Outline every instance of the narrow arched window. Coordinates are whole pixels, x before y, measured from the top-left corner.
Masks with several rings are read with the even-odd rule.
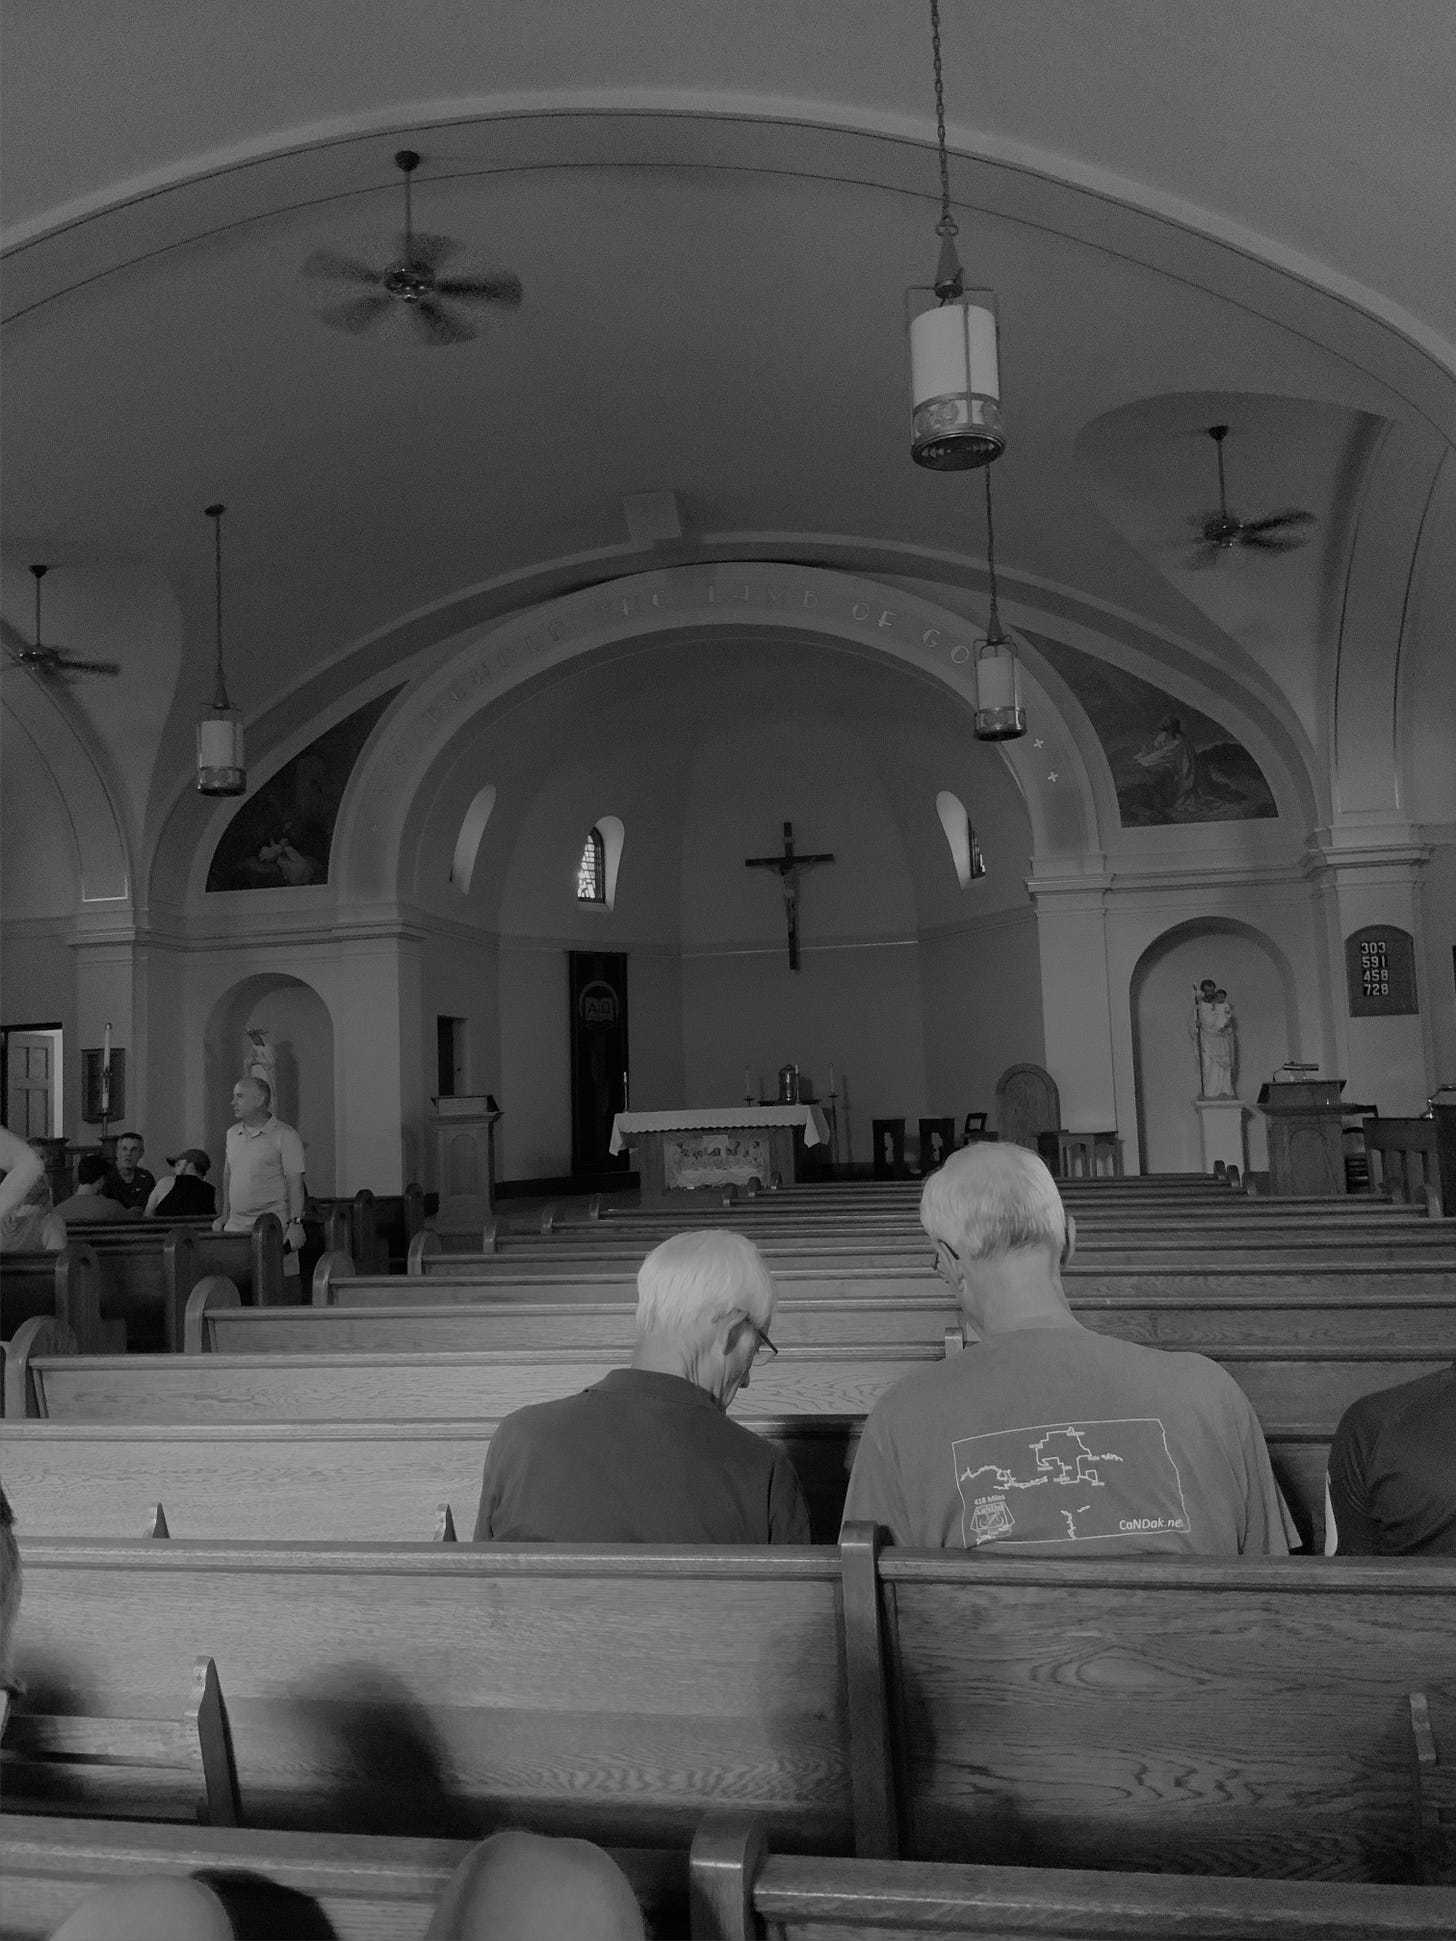
[[[950,791],[942,791],[937,795],[936,806],[947,840],[960,887],[964,889],[974,880],[985,876],[986,868],[979,841],[967,811],[961,799]]]
[[[606,871],[603,839],[599,828],[594,826],[587,836],[578,866],[576,900],[591,903],[604,903],[606,899]]]

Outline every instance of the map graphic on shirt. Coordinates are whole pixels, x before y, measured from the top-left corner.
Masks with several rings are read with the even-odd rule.
[[[1160,1418],[1146,1418],[1036,1425],[960,1438],[951,1443],[956,1481],[962,1504],[962,1540],[967,1549],[998,1539],[1024,1543],[1086,1541],[1161,1531],[1187,1533],[1192,1529],[1178,1472]]]

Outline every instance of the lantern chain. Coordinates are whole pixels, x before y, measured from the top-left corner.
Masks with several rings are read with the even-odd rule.
[[[226,689],[223,663],[221,518],[226,508],[219,503],[204,509],[214,525],[216,679],[213,707],[220,710],[229,710],[231,705]]]
[[[986,644],[995,647],[1005,642],[999,616],[995,559],[994,525],[990,466],[983,467],[985,486],[988,573],[989,577],[990,605]]]
[[[937,234],[946,237],[958,234],[958,227],[951,214],[951,199],[945,119],[939,0],[930,0],[938,154],[941,191],[941,216],[937,226]]]

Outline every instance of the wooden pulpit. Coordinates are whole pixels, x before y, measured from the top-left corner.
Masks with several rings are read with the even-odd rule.
[[[1342,1196],[1346,1191],[1343,1146],[1343,1109],[1340,1099],[1345,1080],[1317,1080],[1264,1084],[1256,1100],[1267,1121],[1271,1193],[1277,1196]]]

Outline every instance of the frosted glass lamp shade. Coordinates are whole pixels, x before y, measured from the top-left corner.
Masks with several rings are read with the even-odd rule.
[[[989,291],[968,292],[961,298],[921,312],[910,323],[912,414],[912,456],[919,465],[943,471],[972,469],[992,462],[1004,450],[1005,438],[1000,411],[998,333],[994,299]]]
[[[209,708],[199,719],[197,725],[197,791],[205,795],[220,796],[242,795],[246,790],[243,723],[241,713],[234,708]]]
[[[1019,661],[1010,645],[984,643],[976,663],[976,706],[973,731],[978,739],[992,741],[1018,738],[1026,733],[1026,720],[1021,698]]]

